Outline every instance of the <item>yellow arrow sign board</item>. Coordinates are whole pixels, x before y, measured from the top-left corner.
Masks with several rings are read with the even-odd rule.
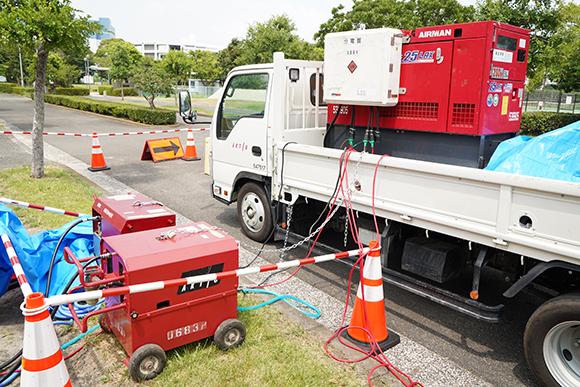
[[[185,155],[179,138],[175,137],[169,138],[147,140],[142,155],[141,160],[148,160],[152,159],[155,162],[179,158],[181,158]]]

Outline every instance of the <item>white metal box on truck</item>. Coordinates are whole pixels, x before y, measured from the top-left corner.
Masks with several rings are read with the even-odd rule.
[[[401,57],[403,35],[400,30],[384,28],[371,30],[352,31],[328,34],[325,38],[325,82],[324,98],[327,103],[381,106],[393,106],[398,103]]]

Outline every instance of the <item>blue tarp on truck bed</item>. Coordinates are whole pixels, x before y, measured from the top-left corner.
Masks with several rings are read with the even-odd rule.
[[[501,172],[575,182],[580,182],[580,120],[565,127],[555,130],[534,138],[521,136],[502,142],[495,151],[486,169]]]

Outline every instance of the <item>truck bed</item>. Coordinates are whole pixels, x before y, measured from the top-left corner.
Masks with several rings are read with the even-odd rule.
[[[357,177],[360,182],[361,191],[351,190],[351,200],[354,209],[372,214],[372,201],[373,181],[376,165],[380,161],[376,176],[375,199],[375,211],[377,216],[453,236],[466,240],[547,262],[556,260],[576,264],[580,262],[580,226],[577,219],[580,214],[580,184],[399,158],[368,154],[352,153],[348,163],[348,180],[353,182],[359,161]],[[272,192],[278,193],[280,189],[280,176],[283,168],[283,192],[292,194],[291,201],[281,201],[291,205],[301,196],[328,202],[336,183],[342,150],[290,143],[284,148],[284,143],[276,145],[278,160]]]

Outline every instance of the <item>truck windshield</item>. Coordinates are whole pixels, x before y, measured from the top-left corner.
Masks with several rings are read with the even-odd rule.
[[[269,78],[268,74],[246,74],[232,78],[228,84],[225,90],[221,105],[220,114],[220,119],[216,134],[218,138],[223,140],[227,138],[239,119],[247,117],[252,118],[263,118],[266,102],[266,92]]]

